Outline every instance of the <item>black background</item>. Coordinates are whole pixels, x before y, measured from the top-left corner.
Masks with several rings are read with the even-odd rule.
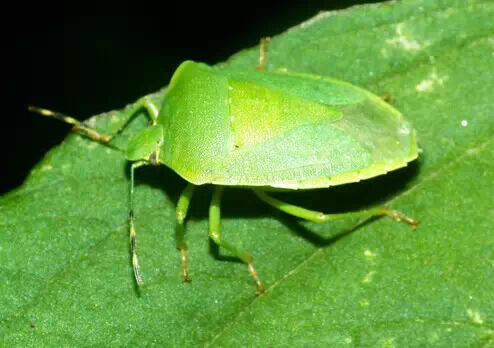
[[[37,13],[32,9],[21,18],[13,17],[14,25],[8,22],[8,12],[4,11],[6,37],[3,43],[6,49],[2,55],[4,98],[2,105],[1,145],[3,166],[0,187],[1,195],[21,185],[27,174],[49,149],[63,141],[71,126],[27,112],[27,105],[34,105],[58,111],[82,120],[99,113],[121,108],[142,96],[156,91],[166,85],[177,66],[186,58],[211,64],[225,60],[237,51],[257,45],[261,37],[276,35],[322,11],[340,9],[359,4],[378,1],[351,0],[327,1],[320,0],[293,4],[283,1],[218,4],[204,3],[199,7],[190,2],[156,5],[143,2],[130,6],[119,2],[118,13],[111,16],[83,16]],[[136,15],[137,11],[147,15]],[[66,8],[58,8],[63,13]]]

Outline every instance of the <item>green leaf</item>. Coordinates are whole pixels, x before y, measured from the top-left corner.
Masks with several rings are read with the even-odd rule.
[[[283,194],[287,200],[314,209],[332,212],[358,209],[383,202],[421,221],[416,231],[387,218],[316,225],[288,217],[259,202],[249,190],[225,190],[222,228],[225,239],[252,253],[261,278],[269,291],[259,298],[245,266],[210,245],[207,235],[210,187],[201,188],[193,200],[187,226],[192,284],[181,283],[179,256],[174,240],[176,199],[187,183],[165,167],[144,167],[137,170],[136,219],[138,249],[145,285],[141,290],[136,289],[130,261],[127,218],[128,210],[129,165],[118,151],[73,134],[35,167],[24,185],[0,199],[1,263],[0,332],[3,344],[8,347],[105,346],[384,346],[485,347],[494,344],[494,218],[492,186],[494,182],[494,4],[490,1],[410,0],[324,13],[274,38],[269,48],[269,68],[315,73],[346,80],[382,95],[392,95],[395,105],[416,126],[423,151],[419,160],[406,168],[368,181],[319,191]],[[257,48],[241,52],[225,63],[252,69],[257,61]],[[117,111],[91,119],[99,129],[111,129],[123,115]],[[123,147],[128,136],[146,124],[145,117],[137,117],[119,141]],[[153,97],[160,101],[164,90]]]

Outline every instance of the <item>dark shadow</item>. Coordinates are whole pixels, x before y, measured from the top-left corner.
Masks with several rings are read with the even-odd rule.
[[[342,185],[324,189],[269,193],[274,197],[295,205],[329,214],[356,211],[384,204],[391,199],[399,195],[412,185],[420,170],[420,163],[416,160],[406,167],[387,174],[357,183]],[[352,229],[344,229],[336,235],[325,237],[313,232],[308,228],[299,224],[302,220],[279,211],[260,201],[250,189],[232,188],[224,190],[222,205],[222,219],[249,218],[257,218],[274,216],[278,219],[293,233],[303,238],[317,247],[327,247],[361,227],[381,217],[369,218]],[[135,171],[136,187],[143,184],[162,189],[171,200],[176,204],[181,193],[188,183],[165,165],[155,166],[148,165]],[[212,193],[212,185],[205,185],[197,188],[190,206],[186,221],[208,219],[208,211]],[[209,239],[210,247],[210,252],[217,260],[232,262],[243,262],[236,257],[225,254],[213,241]],[[130,162],[126,167],[126,175],[130,181]]]
[[[235,256],[229,255],[224,255],[225,251],[220,251],[220,247],[211,239],[209,237],[209,246],[210,254],[217,260],[222,261],[239,263],[243,263],[243,261],[239,258]]]
[[[291,232],[301,237],[313,245],[320,248],[329,246],[346,236],[377,219],[381,217],[373,217],[366,220],[360,223],[356,226],[352,228],[348,229],[343,229],[336,234],[328,237],[322,236],[312,231],[299,223],[297,219],[290,216],[281,216],[281,214],[278,218]]]

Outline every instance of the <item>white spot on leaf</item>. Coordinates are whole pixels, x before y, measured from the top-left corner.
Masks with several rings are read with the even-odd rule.
[[[428,77],[428,78],[423,80],[416,86],[416,90],[420,92],[431,91],[435,85],[443,86],[444,82],[448,80],[448,76],[439,76],[436,71],[433,71]]]
[[[377,255],[376,253],[368,249],[367,248],[364,252],[364,255],[367,257],[371,258],[375,258]]]
[[[404,23],[401,23],[397,25],[396,30],[397,37],[391,39],[387,39],[386,42],[393,45],[398,46],[403,46],[404,49],[409,50],[417,50],[421,48],[421,46],[418,41],[414,40],[410,40],[404,33]]]
[[[371,271],[367,274],[366,274],[362,281],[362,283],[370,283],[372,281],[373,275],[377,272],[375,271]]]
[[[468,121],[466,120],[462,120],[461,123],[462,126],[464,127],[468,126]]]
[[[473,323],[481,325],[484,323],[484,320],[481,318],[480,313],[471,309],[467,309],[467,314],[472,321]]]
[[[432,88],[433,82],[430,80],[422,80],[421,83],[416,86],[416,90],[422,92],[422,91],[431,90]]]

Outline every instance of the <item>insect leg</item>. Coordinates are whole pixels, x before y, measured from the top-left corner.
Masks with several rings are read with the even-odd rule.
[[[135,217],[134,214],[133,205],[134,183],[134,170],[140,167],[150,163],[143,161],[132,163],[131,168],[130,198],[129,222],[130,228],[130,245],[131,249],[132,261],[134,271],[136,280],[138,285],[142,285],[143,283],[139,265],[137,256],[136,251],[136,236],[134,224]]]
[[[356,212],[333,214],[326,214],[319,212],[292,205],[274,198],[268,195],[264,192],[260,190],[253,190],[259,198],[268,204],[284,212],[313,222],[320,223],[349,218],[370,218],[370,217],[387,215],[398,221],[403,221],[411,225],[414,229],[419,222],[409,217],[398,211],[387,209],[383,207],[378,207]]]
[[[176,234],[176,246],[180,251],[181,265],[182,271],[183,281],[190,281],[188,274],[188,249],[184,237],[185,236],[184,221],[186,217],[188,208],[193,195],[195,189],[195,185],[189,183],[182,193],[180,197],[177,205],[176,214],[177,219]]]
[[[159,109],[157,105],[153,103],[153,102],[148,96],[144,96],[128,107],[124,112],[128,117],[123,118],[128,120],[124,123],[123,127],[125,127],[131,118],[131,116],[135,115],[139,109],[143,108],[146,110],[149,117],[154,124],[155,124],[159,114]]]
[[[252,261],[252,257],[246,253],[237,249],[237,248],[222,239],[220,229],[221,212],[220,211],[220,203],[223,187],[221,186],[215,186],[212,199],[209,210],[209,237],[218,245],[226,249],[239,258],[248,265],[248,269],[254,280],[257,286],[257,291],[255,292],[259,295],[264,292],[264,287],[259,278]]]
[[[121,133],[134,117],[140,109],[144,108],[147,112],[148,116],[152,122],[154,126],[158,117],[159,111],[158,107],[152,101],[148,96],[144,96],[138,100],[133,104],[129,106],[123,110],[123,115],[121,123],[115,127],[114,135],[108,136],[108,143],[116,136]]]
[[[266,38],[262,38],[260,41],[260,51],[258,63],[257,68],[258,71],[265,71],[265,69],[267,65],[267,46],[270,42],[272,38],[267,37]]]

